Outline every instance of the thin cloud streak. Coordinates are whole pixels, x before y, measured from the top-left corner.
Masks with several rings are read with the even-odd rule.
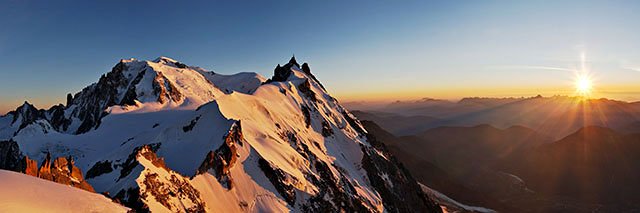
[[[627,60],[620,60],[619,65],[620,68],[626,70],[634,71],[636,72],[640,72],[640,65],[637,64],[639,63],[633,63]]]

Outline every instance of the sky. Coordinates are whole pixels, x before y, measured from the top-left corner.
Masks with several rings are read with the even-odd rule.
[[[294,53],[298,61],[308,61],[312,71],[334,96],[343,101],[372,100],[398,100],[424,98],[456,99],[471,96],[493,97],[547,95],[569,95],[574,93],[575,70],[585,67],[593,80],[593,96],[632,101],[640,99],[640,3],[632,1],[329,1],[55,1],[0,0],[0,114],[13,109],[26,100],[41,108],[64,102],[67,93],[75,93],[96,81],[122,58],[154,59],[160,56],[167,56],[188,64],[227,74],[245,71],[254,72],[270,77],[276,64],[285,63]]]

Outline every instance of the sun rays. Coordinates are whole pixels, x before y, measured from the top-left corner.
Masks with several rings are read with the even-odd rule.
[[[583,97],[588,97],[591,95],[592,91],[593,84],[592,80],[588,75],[582,74],[578,74],[576,77],[575,82],[574,82],[577,95]]]
[[[593,92],[593,79],[590,72],[590,68],[587,64],[586,55],[583,51],[580,56],[580,67],[574,71],[575,73],[574,82],[575,92],[577,96],[585,98],[590,98]]]

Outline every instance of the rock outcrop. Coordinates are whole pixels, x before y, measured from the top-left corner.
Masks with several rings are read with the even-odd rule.
[[[176,102],[181,101],[183,97],[183,96],[178,90],[175,85],[160,72],[158,72],[152,84],[155,95],[158,97],[157,101],[161,103],[165,103],[169,101],[170,100]]]
[[[28,156],[24,156],[23,160],[24,162],[24,168],[20,171],[26,174],[31,176],[38,177],[38,165],[37,161],[34,160],[29,158]]]
[[[15,141],[9,140],[11,141],[0,141],[0,169],[9,170],[24,173],[36,177],[86,190],[87,191],[94,192],[93,188],[89,183],[84,180],[81,170],[74,165],[74,160],[70,157],[61,157],[57,158],[52,161],[51,155],[47,153],[46,157],[39,168],[37,166],[37,162],[23,155]]]
[[[274,74],[272,78],[267,80],[265,83],[276,82],[282,82],[287,80],[291,74],[292,73],[291,68],[294,66],[298,67],[300,66],[297,62],[295,58],[296,57],[292,57],[288,63],[283,66],[282,67],[279,63],[274,70]]]
[[[144,146],[137,152],[136,159],[145,168],[136,181],[139,187],[139,199],[145,204],[144,207],[148,207],[150,211],[189,212],[204,212],[206,206],[198,190],[192,186],[188,178],[186,178],[166,167],[164,160],[158,157],[150,146]],[[159,203],[162,207],[155,205],[149,205],[152,203]],[[140,209],[142,212],[146,209]]]
[[[51,161],[51,155],[47,154],[46,158],[42,163],[38,171],[37,177],[44,179],[63,184],[86,190],[91,192],[95,192],[92,186],[84,180],[82,173],[79,168],[76,167],[72,158],[59,157]]]
[[[18,144],[12,140],[7,141],[0,141],[0,169],[15,171],[22,171],[25,165],[23,159],[22,153],[20,151]]]
[[[233,180],[229,171],[231,167],[233,167],[237,159],[237,145],[242,146],[244,138],[243,138],[241,130],[241,125],[240,121],[235,122],[229,131],[229,132],[224,138],[224,142],[217,150],[209,152],[204,160],[201,164],[196,175],[211,171],[213,172],[213,174],[222,185],[228,189],[233,188]]]

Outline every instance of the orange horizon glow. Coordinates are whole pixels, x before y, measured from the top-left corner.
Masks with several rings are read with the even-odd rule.
[[[341,102],[351,102],[355,101],[374,102],[408,101],[419,100],[426,98],[455,101],[469,97],[506,98],[533,97],[539,95],[546,97],[557,96],[586,96],[578,91],[578,82],[576,81],[571,89],[569,86],[563,87],[519,88],[498,87],[496,88],[451,88],[447,89],[443,88],[427,88],[423,89],[382,91],[352,92],[328,91]],[[601,85],[595,86],[591,78],[589,84],[584,86],[589,86],[588,98],[593,99],[604,98],[630,102],[640,101],[640,85]],[[63,102],[63,100],[43,100],[37,99],[33,100],[25,99],[5,102],[0,103],[0,115],[3,115],[10,111],[14,110],[21,105],[26,100],[38,108],[43,109],[47,109],[52,106]]]
[[[428,98],[447,100],[458,100],[468,97],[485,97],[489,98],[530,97],[541,95],[545,97],[558,96],[585,96],[585,94],[581,94],[577,92],[575,82],[571,85],[560,87],[520,88],[509,88],[505,87],[493,88],[479,88],[439,89],[435,88],[408,90],[380,91],[358,92],[344,93],[346,92],[334,92],[336,98],[341,101],[399,101],[418,100]],[[582,85],[589,86],[588,98],[595,99],[604,98],[630,102],[640,101],[640,86],[636,85],[599,85],[596,87],[591,79],[590,85]]]

